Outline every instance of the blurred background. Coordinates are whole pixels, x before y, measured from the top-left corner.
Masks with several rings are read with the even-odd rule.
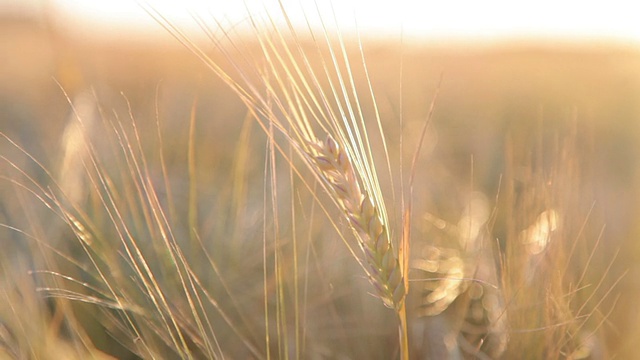
[[[329,5],[302,1],[284,2],[295,26],[322,27],[321,17],[329,28],[339,28],[347,37],[362,36],[370,75],[382,113],[395,122],[401,111],[409,127],[425,118],[433,95],[442,77],[433,123],[438,139],[431,155],[447,167],[447,177],[468,181],[472,156],[474,185],[490,197],[497,194],[508,138],[526,153],[529,144],[551,145],[553,136],[568,131],[569,124],[577,124],[582,151],[577,160],[587,171],[580,184],[589,188],[584,202],[595,205],[595,217],[606,226],[599,250],[610,257],[621,251],[612,267],[615,274],[630,271],[614,288],[621,296],[607,323],[607,342],[621,358],[633,358],[634,341],[640,340],[640,241],[640,171],[640,26],[630,1],[566,2],[454,1],[432,3],[403,1],[384,4],[352,0]],[[159,115],[174,137],[187,136],[190,110],[196,99],[200,137],[215,136],[205,150],[211,163],[232,165],[234,145],[240,135],[246,109],[231,91],[144,10],[153,8],[196,40],[206,42],[196,20],[202,19],[213,27],[241,32],[249,29],[248,12],[262,14],[277,11],[277,5],[260,2],[201,1],[159,2],[68,0],[0,0],[0,131],[21,145],[48,169],[58,166],[64,129],[70,114],[69,101],[88,91],[100,101],[102,110],[153,122]],[[10,206],[4,198],[0,222],[11,223]],[[0,154],[9,157],[17,150],[3,142]],[[593,265],[594,269],[606,268],[608,263]]]

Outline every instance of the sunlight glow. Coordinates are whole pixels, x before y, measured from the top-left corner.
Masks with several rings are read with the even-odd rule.
[[[325,1],[301,0],[282,0],[296,26],[306,26],[305,19],[310,19],[313,26],[320,26],[318,13],[326,22],[336,18],[341,30],[353,30],[357,27],[362,33],[380,35],[396,35],[402,33],[406,36],[433,39],[493,40],[498,39],[587,40],[606,40],[640,42],[640,28],[633,3],[624,0],[600,1],[561,1],[545,0],[521,2],[502,0],[487,0],[483,1],[461,0],[430,2],[416,0],[392,1],[387,2],[358,0]],[[239,1],[217,0],[186,0],[178,1],[148,0],[144,1],[126,0],[95,1],[85,0],[52,0],[57,11],[69,21],[105,30],[118,32],[123,27],[149,32],[158,30],[158,26],[142,8],[140,4],[145,4],[156,9],[172,21],[186,27],[195,27],[193,15],[207,19],[213,18],[232,24],[243,23],[247,16],[247,8],[253,13],[279,13],[278,0],[251,0]]]

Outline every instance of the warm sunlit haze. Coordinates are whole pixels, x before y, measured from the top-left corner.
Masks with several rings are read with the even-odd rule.
[[[462,359],[637,359],[640,333],[640,21],[638,1],[365,0],[0,0],[0,359],[76,360],[209,359]]]
[[[603,1],[514,1],[500,0],[474,1],[467,0],[449,1],[380,1],[346,0],[342,1],[282,0],[282,4],[286,7],[294,23],[303,28],[309,19],[313,26],[320,26],[318,19],[322,18],[331,25],[335,20],[343,31],[352,31],[358,29],[363,33],[371,35],[396,36],[402,31],[406,37],[431,40],[486,41],[513,40],[603,42],[640,43],[640,27],[636,15],[640,10],[634,2],[625,0]],[[101,36],[118,37],[125,31],[153,32],[157,25],[142,8],[147,7],[153,8],[173,22],[195,30],[194,15],[207,21],[215,20],[237,25],[246,21],[247,14],[278,12],[278,1],[250,1],[203,0],[168,1],[152,0],[143,1],[127,0],[98,1],[86,0],[51,0],[48,6],[70,26],[79,26],[83,34],[95,33]]]

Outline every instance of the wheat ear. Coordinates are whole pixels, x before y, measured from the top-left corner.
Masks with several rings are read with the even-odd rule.
[[[333,193],[350,224],[355,231],[365,257],[369,279],[376,289],[379,296],[387,307],[398,310],[402,307],[406,293],[404,281],[404,275],[398,259],[395,255],[391,243],[388,238],[387,227],[377,207],[366,190],[362,189],[348,155],[330,135],[325,140],[310,144],[310,155],[318,170],[319,175],[328,184],[329,190]]]

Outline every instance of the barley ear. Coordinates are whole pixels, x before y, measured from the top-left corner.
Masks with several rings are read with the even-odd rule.
[[[376,289],[378,295],[387,307],[398,310],[402,307],[407,291],[405,284],[405,274],[399,260],[395,255],[387,231],[387,226],[377,206],[366,191],[362,189],[348,155],[331,136],[327,136],[326,140],[309,144],[309,154],[315,164],[318,174],[327,184],[330,192],[335,196],[349,223],[354,230],[364,253],[369,279]]]

